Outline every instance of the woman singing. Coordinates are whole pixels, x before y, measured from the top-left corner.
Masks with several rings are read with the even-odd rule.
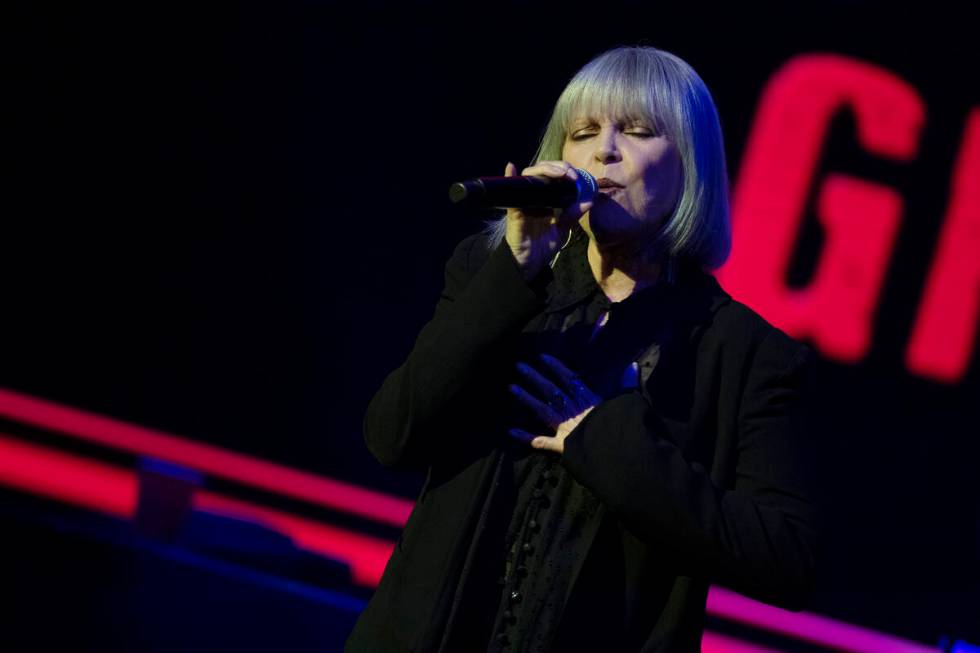
[[[546,213],[512,209],[488,229],[462,240],[446,265],[445,290],[406,361],[389,375],[369,405],[363,426],[368,449],[383,465],[422,470],[426,482],[375,594],[347,641],[347,652],[588,651],[699,651],[708,585],[715,583],[777,606],[800,610],[814,582],[816,527],[800,418],[811,366],[811,351],[726,294],[708,272],[724,263],[731,247],[725,155],[717,112],[708,90],[691,67],[673,54],[647,47],[623,47],[601,54],[577,73],[559,97],[528,175],[575,178],[579,167],[601,182],[595,200]]]

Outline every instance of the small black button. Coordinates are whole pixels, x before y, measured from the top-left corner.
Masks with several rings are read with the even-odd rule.
[[[505,620],[510,620],[514,615],[512,611],[508,609],[504,611],[504,616]]]
[[[545,470],[542,474],[542,479],[543,477],[546,481],[551,479],[554,475],[552,471],[550,470]]]
[[[532,519],[528,524],[529,529],[533,532],[537,532],[539,530],[540,526],[540,525],[536,520]]]
[[[534,551],[534,547],[530,543],[526,542],[522,545],[522,550],[526,553],[531,555]]]
[[[522,599],[522,595],[519,589],[511,592],[509,599],[512,604],[516,604],[520,603]]]

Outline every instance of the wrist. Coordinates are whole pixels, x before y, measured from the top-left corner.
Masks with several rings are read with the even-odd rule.
[[[545,258],[538,253],[530,251],[516,251],[512,248],[512,254],[517,265],[525,282],[529,282],[537,276],[544,266]]]

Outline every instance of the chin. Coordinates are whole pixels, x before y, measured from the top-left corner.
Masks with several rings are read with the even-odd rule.
[[[594,217],[590,214],[594,211],[594,206],[591,211],[585,214],[580,221],[581,226],[591,239],[601,246],[615,246],[629,242],[639,236],[636,225],[630,225],[608,224],[615,221],[615,216],[606,216],[598,215]]]

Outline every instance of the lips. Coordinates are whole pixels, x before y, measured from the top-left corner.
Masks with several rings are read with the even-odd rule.
[[[602,177],[597,180],[597,183],[600,190],[609,189],[613,189],[624,188],[624,186],[606,177]]]

